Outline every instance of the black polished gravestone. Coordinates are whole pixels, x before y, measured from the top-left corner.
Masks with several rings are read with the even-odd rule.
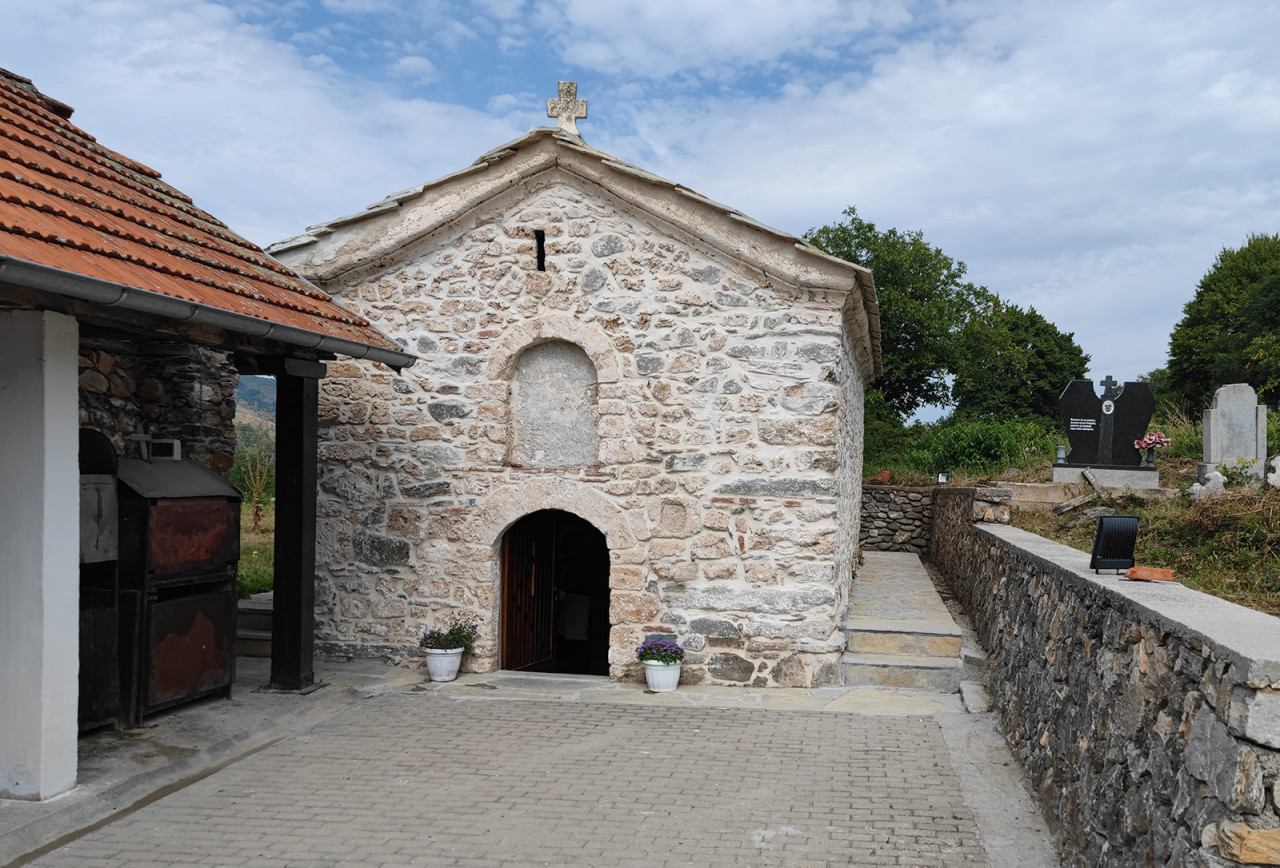
[[[1143,455],[1133,444],[1145,436],[1155,405],[1155,400],[1148,384],[1139,382],[1126,382],[1121,388],[1109,375],[1101,384],[1105,391],[1101,398],[1096,393],[1091,380],[1072,380],[1060,396],[1060,407],[1063,421],[1067,429],[1070,448],[1066,461],[1069,466],[1124,470],[1138,469],[1143,464]]]

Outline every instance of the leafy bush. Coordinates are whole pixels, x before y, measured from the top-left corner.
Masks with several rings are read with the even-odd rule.
[[[274,569],[273,565],[274,549],[260,546],[241,553],[241,559],[238,565],[237,576],[239,598],[246,599],[256,594],[272,590],[274,582]]]
[[[425,632],[420,640],[420,646],[425,649],[440,650],[449,650],[462,648],[466,654],[472,651],[478,630],[478,622],[459,618],[454,618],[445,629],[432,629]]]
[[[1183,405],[1173,401],[1160,401],[1148,430],[1162,430],[1172,442],[1163,452],[1164,456],[1170,458],[1200,458],[1203,453],[1203,442],[1201,421],[1191,418]]]
[[[269,505],[261,514],[262,521],[257,529],[252,528],[251,519],[254,508],[248,504],[242,504],[241,513],[240,557],[237,575],[240,599],[273,589],[274,569],[274,507]]]
[[[682,661],[684,657],[684,650],[676,641],[650,641],[636,648],[636,656],[638,661],[653,661],[668,664],[676,663]]]
[[[992,473],[1011,467],[1023,468],[1053,458],[1056,436],[1043,422],[1031,421],[1000,422],[967,420],[925,427],[907,457],[907,463],[918,472],[933,474],[943,471],[966,471],[973,474]]]

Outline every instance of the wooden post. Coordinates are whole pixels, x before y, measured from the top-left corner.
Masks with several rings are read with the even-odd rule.
[[[287,359],[277,374],[276,520],[275,533],[272,657],[269,689],[307,692],[314,687],[314,594],[316,529],[318,380],[326,374],[324,364]]]

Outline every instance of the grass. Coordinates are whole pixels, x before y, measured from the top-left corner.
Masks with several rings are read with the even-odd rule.
[[[273,590],[273,577],[275,508],[273,504],[263,506],[262,520],[257,531],[253,531],[253,508],[251,504],[243,504],[241,516],[241,556],[238,567],[239,596],[243,599],[255,594]]]
[[[1195,480],[1195,467],[1200,457],[1198,449],[1194,456],[1175,455],[1165,460],[1157,459],[1162,486],[1182,488],[1178,497],[1149,502],[1132,496],[1115,497],[1104,504],[1101,498],[1062,516],[1017,511],[1013,517],[1014,525],[1086,552],[1091,551],[1097,522],[1083,518],[1080,512],[1092,506],[1111,505],[1119,514],[1139,517],[1139,533],[1134,556],[1139,565],[1173,569],[1176,579],[1185,585],[1244,606],[1280,616],[1280,490],[1266,488],[1260,491],[1232,488],[1226,494],[1194,501],[1184,492]]]

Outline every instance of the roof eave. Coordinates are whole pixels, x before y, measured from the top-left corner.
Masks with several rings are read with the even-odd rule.
[[[320,352],[330,352],[383,363],[397,369],[411,366],[418,358],[412,353],[393,350],[228,311],[212,306],[54,268],[25,260],[0,255],[0,281],[47,293],[101,305],[108,308],[131,311],[183,323],[204,325],[251,337]]]

